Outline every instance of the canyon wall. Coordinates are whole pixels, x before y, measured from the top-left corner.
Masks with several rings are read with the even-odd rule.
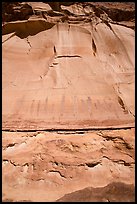
[[[2,116],[3,176],[2,180],[3,196],[3,201],[127,201],[134,201],[134,180],[135,162],[134,158],[135,126],[135,6],[133,2],[46,2],[2,2]]]

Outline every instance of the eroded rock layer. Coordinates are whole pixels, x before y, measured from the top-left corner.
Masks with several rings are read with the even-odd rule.
[[[68,194],[57,200],[57,202],[74,202],[72,201],[79,202],[118,202],[116,201],[123,202],[133,202],[135,201],[135,197],[134,186],[132,185],[127,185],[123,183],[117,183],[113,182],[113,183],[106,185],[108,186],[98,188],[94,188],[90,187]]]
[[[114,130],[92,131],[88,132],[82,131],[73,131],[67,132],[63,131],[53,132],[3,132],[2,136],[3,148],[3,161],[2,165],[3,171],[2,185],[3,187],[3,200],[8,199],[14,201],[28,200],[31,201],[56,201],[65,195],[91,186],[94,190],[90,189],[88,195],[85,193],[85,197],[82,196],[80,192],[73,194],[61,199],[63,201],[88,201],[102,201],[106,199],[113,201],[134,201],[135,169],[135,154],[134,150],[135,146],[134,136],[135,132],[134,129],[128,129],[126,130]],[[96,193],[96,188],[105,189],[103,190],[99,190],[100,194]],[[123,189],[119,195],[118,194],[119,188]],[[87,192],[87,190],[82,191]]]

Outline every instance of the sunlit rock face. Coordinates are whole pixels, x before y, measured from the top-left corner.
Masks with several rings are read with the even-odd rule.
[[[135,7],[134,3],[106,2],[51,2],[47,3],[41,2],[2,2],[2,118],[2,200],[14,202],[18,201],[53,202],[78,201],[121,202],[135,202],[135,197],[134,187],[135,183],[135,102]]]
[[[38,5],[42,11],[39,11],[39,16],[34,15],[27,20],[10,22],[3,25],[3,39],[2,54],[3,59],[2,63],[3,69],[3,128],[29,129],[72,128],[86,128],[134,126],[134,52],[134,30],[125,26],[114,23],[107,14],[101,12],[98,17],[95,15],[98,10],[91,6],[91,4],[75,4],[68,6],[60,5],[59,11],[51,10],[50,5],[43,3],[38,4],[34,3],[30,3],[34,13],[38,13]]]

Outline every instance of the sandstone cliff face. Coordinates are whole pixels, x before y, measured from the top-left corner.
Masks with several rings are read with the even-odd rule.
[[[3,19],[2,34],[2,83],[3,87],[2,94],[3,162],[3,200],[20,201],[18,200],[41,201],[130,201],[134,201],[134,132],[135,112],[134,95],[135,53],[135,31],[134,18],[135,12],[134,3],[125,3],[69,2],[15,2],[7,3],[3,2],[2,15]],[[124,189],[121,196],[117,196],[120,186]],[[60,198],[66,194],[75,191],[79,191],[67,197]],[[81,197],[81,189],[88,194]],[[115,191],[111,190],[114,185]],[[102,193],[97,197],[99,191]]]
[[[91,4],[73,4],[69,6],[60,5],[59,11],[51,10],[49,4],[43,3],[39,5],[35,3],[30,3],[35,14],[26,21],[13,21],[3,25],[3,82],[4,86],[3,97],[3,128],[8,129],[39,129],[64,128],[68,129],[73,128],[109,127],[134,126],[134,30],[115,24],[105,12],[98,7],[92,7]],[[7,101],[7,93],[11,99]],[[37,10],[40,6],[42,7],[40,11]],[[101,11],[99,15],[98,11]]]

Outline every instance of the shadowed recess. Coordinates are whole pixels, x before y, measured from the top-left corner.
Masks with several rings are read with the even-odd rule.
[[[42,20],[32,20],[17,22],[11,22],[4,25],[3,24],[2,31],[2,35],[9,34],[15,32],[17,36],[23,39],[24,38],[28,37],[29,35],[33,36],[42,31],[47,30],[52,28],[55,24],[53,23],[45,22],[47,21],[40,19]]]

